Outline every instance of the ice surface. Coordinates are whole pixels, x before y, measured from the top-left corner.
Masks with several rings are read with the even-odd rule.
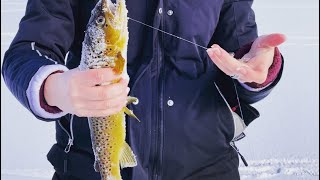
[[[302,1],[294,0],[285,0],[281,1],[270,0],[266,1],[255,1],[254,6],[260,34],[266,34],[276,32],[287,34],[288,40],[280,49],[285,58],[285,67],[282,80],[270,96],[255,105],[261,113],[261,117],[251,124],[246,131],[247,137],[238,143],[238,147],[249,163],[249,167],[240,166],[241,178],[247,180],[263,179],[282,180],[312,180],[319,179],[319,128],[319,50],[319,2],[315,0]],[[46,155],[49,149],[55,141],[54,124],[42,122],[34,118],[11,94],[5,86],[1,76],[1,106],[2,110],[1,119],[1,177],[5,180],[42,180],[51,179],[53,172],[52,166],[47,162]],[[5,51],[16,33],[20,19],[24,13],[26,0],[1,0],[1,63]]]

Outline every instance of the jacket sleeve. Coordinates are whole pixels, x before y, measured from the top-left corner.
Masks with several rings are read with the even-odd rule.
[[[236,52],[240,49],[247,45],[252,43],[258,36],[257,29],[257,25],[255,21],[255,15],[252,6],[253,0],[225,0],[220,13],[219,21],[214,34],[211,40],[211,44],[218,44],[228,52]],[[274,81],[264,88],[259,88],[260,90],[253,90],[236,81],[237,87],[241,101],[251,104],[259,101],[269,95],[275,85],[279,82],[282,72],[283,67],[283,63],[281,63],[281,67],[279,72],[277,76]],[[283,61],[282,55],[280,60]]]
[[[36,91],[41,88],[42,83],[52,72],[59,71],[64,71],[69,70],[65,67],[64,59],[73,41],[75,31],[73,9],[74,3],[70,0],[29,0],[27,4],[25,16],[21,20],[18,31],[13,41],[5,54],[2,69],[2,73],[5,82],[9,89],[18,100],[24,106],[30,111],[39,119],[47,121],[51,121],[56,120],[65,114],[58,114],[54,117],[48,118],[35,111],[36,107],[39,102],[32,102],[38,100],[40,95]]]

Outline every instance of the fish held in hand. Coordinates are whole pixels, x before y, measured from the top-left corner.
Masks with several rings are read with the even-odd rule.
[[[80,70],[103,68],[110,68],[118,75],[125,79],[129,79],[127,72],[126,65],[128,37],[128,21],[125,0],[118,0],[114,3],[109,0],[100,0],[92,11],[90,19],[88,23],[82,47],[82,52],[80,66],[79,65]],[[125,123],[125,114],[137,118],[127,107],[123,107],[121,111],[115,114],[105,117],[89,117],[88,119],[90,130],[93,150],[95,157],[94,169],[100,173],[103,180],[121,180],[120,169],[121,168],[137,166],[137,162],[134,154],[130,147],[125,141],[126,126]],[[136,98],[128,97],[128,104],[138,100]],[[120,81],[120,79],[116,79],[111,83],[116,83]]]

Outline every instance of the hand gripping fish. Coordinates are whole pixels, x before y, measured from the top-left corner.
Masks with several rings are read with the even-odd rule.
[[[81,62],[79,67],[81,70],[101,68],[112,68],[115,74],[122,75],[123,78],[129,78],[127,73],[126,64],[128,37],[128,30],[127,26],[128,22],[125,0],[117,0],[116,3],[112,3],[111,0],[100,0],[92,11],[86,30],[82,49]],[[121,180],[120,168],[133,167],[137,165],[137,162],[131,149],[125,141],[125,113],[137,119],[133,112],[126,107],[124,107],[120,112],[106,117],[92,117],[88,118],[91,135],[92,145],[95,158],[95,162],[94,167],[97,172],[100,172],[102,180]],[[135,97],[128,97],[128,104],[137,100]],[[120,81],[119,79],[111,83],[116,83]]]

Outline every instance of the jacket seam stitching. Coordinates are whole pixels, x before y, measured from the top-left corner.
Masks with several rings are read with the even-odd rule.
[[[235,30],[236,35],[238,44],[238,50],[240,47],[239,36],[238,31],[238,27],[235,14],[235,8],[232,4],[233,15],[233,19],[236,27]]]

